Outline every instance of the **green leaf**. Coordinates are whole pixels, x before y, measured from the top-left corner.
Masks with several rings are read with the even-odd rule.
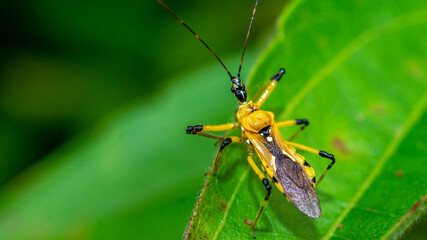
[[[75,139],[59,149],[2,190],[0,198],[0,239],[119,239],[176,239],[181,236],[189,217],[201,183],[208,168],[211,154],[215,151],[214,143],[209,140],[186,135],[185,130],[188,125],[203,122],[218,124],[228,120],[235,104],[225,71],[216,62],[211,66],[170,81],[173,85],[165,86],[162,92],[146,104],[136,104],[131,108],[116,112],[113,116],[94,131]],[[249,52],[247,64],[253,63],[253,57]],[[240,59],[240,55],[232,59],[237,63]]]
[[[403,1],[294,1],[282,14],[279,23],[278,35],[256,66],[248,85],[252,94],[283,66],[288,71],[262,109],[274,111],[277,121],[298,118],[309,118],[310,126],[297,138],[297,142],[334,153],[338,160],[317,190],[324,214],[318,219],[310,219],[294,208],[278,190],[273,191],[271,199],[256,227],[258,239],[364,239],[397,238],[426,210],[425,203],[427,192],[425,157],[427,153],[427,40],[427,3],[421,0]],[[247,164],[245,144],[235,144],[225,150],[221,160],[218,175],[211,175],[206,181],[186,233],[187,239],[248,239],[252,237],[251,228],[244,223],[246,219],[254,219],[266,191],[256,175]],[[320,175],[328,162],[314,155],[302,153]],[[284,129],[285,138],[290,136],[295,129]],[[231,135],[240,134],[235,130]]]

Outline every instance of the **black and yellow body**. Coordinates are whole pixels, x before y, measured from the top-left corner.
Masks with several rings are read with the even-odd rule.
[[[288,200],[304,214],[311,218],[319,218],[322,213],[318,197],[315,189],[329,170],[334,165],[335,160],[333,155],[290,141],[284,140],[279,130],[280,127],[285,127],[297,125],[303,125],[297,132],[298,133],[308,125],[308,119],[301,119],[275,122],[274,115],[272,112],[261,110],[261,106],[267,99],[276,86],[282,76],[286,72],[281,68],[278,73],[274,75],[259,99],[249,101],[236,95],[239,101],[239,106],[236,115],[237,122],[220,125],[199,125],[187,127],[187,133],[200,135],[217,139],[223,139],[220,151],[226,146],[232,143],[241,142],[245,142],[248,146],[248,153],[247,160],[266,188],[267,194],[255,219],[251,224],[255,236],[254,228],[264,207],[267,203],[271,193],[271,189],[270,180],[283,193]],[[320,177],[318,182],[316,182],[315,173],[313,169],[301,154],[296,152],[296,148],[302,150],[330,159],[331,162]],[[224,131],[239,127],[241,128],[241,137],[231,136],[224,139],[223,138],[205,133],[208,131]],[[264,172],[260,170],[253,160],[254,152],[258,155]],[[215,165],[212,172],[216,172],[217,166]],[[291,139],[295,138],[297,134],[294,134]],[[218,158],[214,163],[218,163]]]
[[[266,101],[277,85],[286,71],[281,69],[271,77],[270,81],[261,92],[261,96],[257,99],[247,100],[247,93],[245,87],[240,78],[240,73],[247,41],[258,1],[256,0],[238,72],[237,77],[232,76],[220,59],[196,33],[191,29],[160,0],[156,0],[182,24],[193,33],[195,37],[203,43],[220,62],[229,75],[232,85],[231,90],[237,98],[239,105],[236,115],[236,122],[219,125],[201,125],[187,126],[186,134],[193,134],[211,138],[222,141],[214,166],[210,173],[216,173],[223,148],[233,143],[245,142],[248,147],[247,160],[267,190],[267,193],[255,218],[250,224],[255,238],[255,226],[265,206],[268,202],[271,192],[270,180],[299,211],[311,218],[319,218],[322,213],[318,197],[315,189],[335,162],[334,155],[293,142],[294,138],[309,125],[308,119],[299,119],[276,122],[272,112],[261,110],[262,105]],[[316,154],[331,161],[316,183],[315,172],[302,155],[296,152],[297,149]],[[279,130],[282,127],[294,126],[295,125],[302,125],[288,141],[284,140]],[[241,136],[222,137],[206,133],[233,129],[241,127]],[[259,157],[263,171],[258,168],[253,159],[255,152]]]

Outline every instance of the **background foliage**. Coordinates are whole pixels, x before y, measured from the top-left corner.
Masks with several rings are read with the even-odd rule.
[[[260,79],[267,79],[282,66],[287,66],[288,72],[262,108],[274,110],[277,120],[307,117],[311,123],[309,128],[295,141],[333,152],[338,162],[318,189],[324,215],[317,220],[309,219],[283,200],[283,195],[273,190],[273,198],[257,226],[259,239],[382,239],[399,237],[406,228],[421,212],[425,212],[426,188],[425,179],[426,131],[425,127],[427,102],[426,55],[427,45],[422,40],[427,33],[426,6],[424,1],[393,2],[369,1],[345,2],[326,2],[294,1],[280,17],[279,34],[258,62],[250,79],[249,87],[263,84]],[[225,239],[250,238],[252,234],[244,219],[254,219],[266,191],[257,177],[241,159],[246,155],[245,146],[231,146],[221,159],[223,163],[217,176],[210,176],[195,214],[189,233],[192,238]],[[315,156],[304,154],[319,175],[328,163]],[[284,136],[291,136],[293,130],[283,129]]]
[[[228,121],[235,106],[225,74],[206,49],[198,42],[154,1],[105,1],[101,3],[82,1],[42,1],[0,2],[0,22],[2,31],[0,67],[0,186],[0,239],[49,239],[66,238],[77,239],[136,238],[177,239],[183,233],[203,179],[216,148],[210,140],[185,135],[183,131],[188,124],[209,123],[216,124]],[[233,71],[237,65],[253,3],[232,0],[166,2],[204,38]],[[275,20],[286,1],[262,1],[259,6],[250,42],[251,52],[245,61],[244,70],[246,77],[252,64],[274,34]],[[386,67],[369,58],[365,65],[377,73],[393,67],[408,54],[391,48],[387,44],[383,47],[397,54],[384,56]],[[294,63],[293,71],[299,73],[298,79],[307,80],[306,72],[298,70],[297,66],[314,63],[322,58],[301,56],[285,63],[288,68]],[[283,63],[272,57],[271,61],[277,65],[267,67],[259,64],[253,79],[266,79]],[[303,27],[318,23],[303,10],[291,25]],[[390,3],[390,8],[382,6],[378,21],[397,11],[404,11],[403,6]],[[325,130],[313,127],[304,137],[312,145],[319,142],[318,135]],[[399,32],[403,37],[398,39],[402,44],[423,42],[421,37]],[[425,65],[404,65],[414,74],[425,74]],[[267,107],[278,112],[284,106],[282,101],[271,101]],[[254,178],[246,183],[256,189],[257,196],[264,191],[257,187],[258,182]],[[387,105],[385,110],[374,105],[373,110],[393,112],[394,102]],[[333,90],[344,95],[355,88],[344,87]],[[377,88],[394,89],[385,79]],[[424,49],[416,49],[420,44],[406,50],[422,55]],[[374,16],[380,6],[373,6],[368,12]],[[331,126],[326,122],[317,120],[316,126]],[[401,74],[399,84],[405,83],[407,75]],[[417,7],[410,1],[403,4],[408,8]],[[422,230],[415,230],[416,236],[426,236]],[[291,90],[297,88],[287,81],[286,86]],[[252,80],[251,90],[259,85]],[[420,81],[425,83],[425,75],[420,75]],[[400,84],[396,91],[407,87]],[[323,29],[326,35],[332,29]],[[426,132],[416,132],[414,138],[421,134]],[[309,102],[302,105],[310,109]],[[270,207],[280,206],[278,201]],[[338,78],[349,77],[343,73]],[[255,197],[251,203],[258,204]],[[368,9],[357,9],[362,13]]]

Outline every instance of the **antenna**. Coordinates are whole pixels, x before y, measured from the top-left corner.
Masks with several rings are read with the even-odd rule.
[[[239,77],[237,78],[240,78],[240,74],[242,66],[243,61],[246,48],[247,42],[249,37],[252,24],[256,10],[258,2],[258,0],[256,0],[255,7],[254,7],[250,23],[246,38],[244,46],[242,55],[240,64],[237,76]]]
[[[233,78],[229,71],[220,59],[211,49],[199,36],[199,35],[194,32],[189,26],[185,24],[183,20],[182,20],[166,5],[160,0],[157,0],[157,3],[158,2],[172,15],[183,25],[199,40],[203,43],[208,50],[214,55],[224,68],[230,77],[231,78]]]

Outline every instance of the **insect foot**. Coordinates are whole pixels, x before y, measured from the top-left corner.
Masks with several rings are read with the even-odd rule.
[[[203,130],[203,126],[201,125],[196,125],[194,126],[188,126],[186,130],[186,133],[189,134],[196,134],[197,132],[201,132]]]
[[[283,68],[282,68],[278,71],[279,72],[275,74],[271,79],[271,80],[280,81],[280,80],[282,76],[282,75],[286,73],[286,70]]]

